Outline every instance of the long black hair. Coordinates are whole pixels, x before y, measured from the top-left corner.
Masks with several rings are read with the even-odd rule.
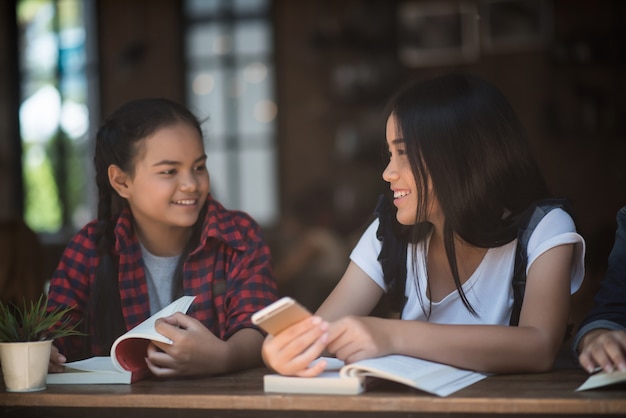
[[[445,250],[457,290],[465,306],[473,315],[477,315],[463,292],[457,266],[454,239],[455,234],[471,245],[484,248],[498,247],[514,240],[519,226],[524,220],[524,211],[534,203],[549,196],[548,189],[532,153],[525,131],[509,102],[496,87],[478,77],[466,74],[450,74],[409,85],[392,98],[389,104],[388,115],[394,117],[405,143],[409,161],[418,188],[427,192],[429,180],[445,217],[443,232]],[[424,221],[428,205],[428,193],[418,193],[415,225],[410,228],[409,241],[420,242],[430,233],[432,226]],[[420,297],[425,314],[430,315],[430,303],[427,311]],[[413,259],[417,259],[417,250],[414,245]]]
[[[120,107],[106,119],[97,134],[94,160],[98,193],[97,253],[100,260],[95,275],[94,289],[90,292],[90,300],[85,327],[93,326],[94,332],[89,334],[93,342],[109,348],[115,339],[126,331],[118,283],[119,257],[115,250],[116,240],[114,230],[117,219],[123,209],[127,207],[127,201],[118,195],[109,182],[108,171],[109,166],[115,165],[128,174],[133,175],[137,154],[143,140],[162,128],[181,123],[191,126],[199,133],[199,139],[203,137],[201,126],[197,118],[185,107],[168,99],[158,98],[146,98],[128,102]],[[196,222],[192,236],[179,260],[174,276],[173,297],[182,294],[182,266],[187,254],[199,240],[200,228],[206,209],[206,204]]]

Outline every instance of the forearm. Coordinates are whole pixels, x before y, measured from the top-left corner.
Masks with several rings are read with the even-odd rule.
[[[549,335],[539,329],[528,327],[515,327],[492,325],[444,325],[427,323],[419,321],[395,320],[383,320],[385,328],[390,337],[392,351],[398,353],[452,365],[458,367],[484,372],[498,373],[517,372],[539,372],[549,370],[554,361],[560,345],[560,338]]]
[[[259,331],[249,328],[245,328],[238,331],[228,339],[225,343],[222,362],[222,373],[226,373],[249,368],[257,367],[262,365],[261,348],[264,337]],[[216,362],[216,359],[211,360]]]
[[[347,315],[353,315],[364,316],[369,315],[383,295],[383,290],[372,280],[354,263],[350,262],[348,268],[335,288],[315,313],[328,321],[335,321]]]

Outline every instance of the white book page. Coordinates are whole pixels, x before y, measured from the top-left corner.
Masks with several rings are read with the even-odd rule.
[[[116,368],[112,362],[110,357],[99,356],[101,357],[94,357],[86,359],[73,362],[66,363],[65,367],[78,370],[94,372],[123,373],[130,373],[126,371],[121,371]]]
[[[196,296],[183,296],[170,304],[135,327],[116,339],[111,348],[110,354],[113,366],[120,371],[126,371],[124,367],[121,365],[116,356],[116,350],[119,344],[126,339],[135,338],[139,338],[157,341],[168,344],[172,344],[171,340],[156,331],[155,324],[157,319],[169,316],[177,312],[181,312],[186,313]]]
[[[309,366],[310,367],[314,365],[323,360],[326,361],[325,371],[339,371],[345,364],[344,362],[336,358],[332,357],[320,357],[312,362]]]
[[[114,353],[114,348],[117,344],[120,341],[127,338],[143,338],[170,344],[173,342],[168,338],[158,333],[155,328],[155,323],[157,319],[169,316],[177,312],[181,312],[185,313],[188,309],[196,296],[183,296],[144,321],[118,338],[112,348],[111,353]]]
[[[581,386],[576,389],[576,391],[582,391],[605,386],[621,382],[626,382],[626,372],[619,371],[615,371],[611,373],[601,372],[591,375]]]
[[[446,396],[482,379],[488,375],[460,369],[451,366],[402,355],[390,355],[384,357],[362,360],[356,363],[347,365],[341,370],[342,376],[357,376],[361,375],[381,377],[408,385],[412,387],[442,396]]]

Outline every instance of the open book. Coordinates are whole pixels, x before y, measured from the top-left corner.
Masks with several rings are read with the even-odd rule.
[[[626,372],[622,371],[615,371],[611,373],[600,371],[588,377],[586,381],[582,385],[575,390],[577,391],[581,391],[617,384],[626,384]]]
[[[319,394],[359,394],[366,390],[370,381],[377,379],[383,379],[400,383],[442,397],[447,396],[476,382],[486,377],[486,374],[469,371],[438,363],[401,355],[390,355],[382,357],[367,359],[346,365],[337,359],[323,357],[327,362],[326,370],[321,374],[315,377],[295,377],[276,374],[269,374],[264,376],[264,392]]]
[[[150,373],[145,361],[147,347],[151,340],[171,344],[171,340],[158,333],[155,328],[156,319],[169,316],[177,312],[186,313],[196,296],[183,296],[118,338],[112,345],[109,357],[94,357],[65,364],[65,371],[61,373],[49,373],[46,379],[46,384],[93,384],[116,383],[129,384],[147,377]]]

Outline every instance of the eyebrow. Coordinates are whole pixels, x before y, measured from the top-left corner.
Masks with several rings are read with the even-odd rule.
[[[162,160],[153,164],[153,167],[164,165],[179,165],[183,164],[179,161],[169,160]],[[203,161],[207,159],[207,155],[203,153],[203,155],[194,160],[193,164]]]
[[[404,144],[405,142],[404,138],[397,138],[393,140],[392,139],[391,144]]]

